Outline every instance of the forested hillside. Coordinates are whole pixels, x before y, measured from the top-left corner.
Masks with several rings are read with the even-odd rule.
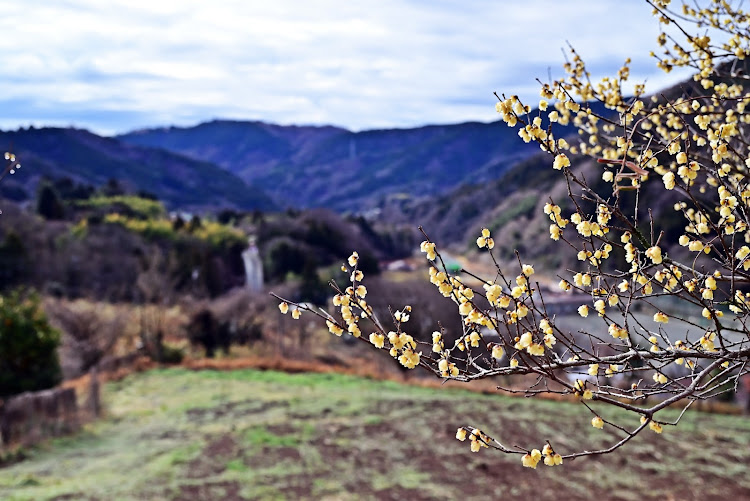
[[[0,132],[0,145],[7,149],[12,149],[23,165],[18,174],[4,180],[1,189],[4,196],[20,201],[34,197],[37,184],[43,176],[51,179],[66,178],[85,185],[98,186],[112,179],[130,190],[147,192],[161,199],[171,208],[190,209],[232,207],[243,209],[271,210],[275,206],[263,191],[246,183],[231,173],[208,162],[195,160],[160,149],[130,145],[112,138],[102,137],[84,130],[67,128],[31,128]]]
[[[118,137],[127,143],[162,148],[197,159],[213,162],[267,191],[281,206],[312,207],[326,207],[340,210],[359,211],[376,206],[391,195],[423,196],[444,193],[459,185],[498,179],[509,167],[539,151],[537,146],[522,143],[511,129],[501,123],[471,123],[429,126],[410,129],[373,130],[357,132],[331,127],[287,127],[259,122],[215,121],[188,128],[173,127],[140,131]]]

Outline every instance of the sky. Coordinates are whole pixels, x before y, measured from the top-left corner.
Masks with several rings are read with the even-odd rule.
[[[173,125],[185,126],[219,118],[305,125],[333,124],[354,130],[496,120],[494,92],[519,95],[530,103],[538,99],[537,79],[562,76],[563,50],[569,41],[583,57],[595,78],[614,74],[626,57],[632,57],[632,82],[645,82],[652,92],[676,82],[687,75],[663,74],[647,54],[654,48],[659,26],[643,0],[459,0],[105,0],[3,0],[0,4],[0,64],[4,71],[0,83],[0,129],[14,129],[23,126],[74,126],[109,135],[140,128]]]

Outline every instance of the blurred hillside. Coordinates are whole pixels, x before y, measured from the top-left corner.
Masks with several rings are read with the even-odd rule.
[[[428,126],[410,129],[373,130],[357,132],[331,127],[310,127],[284,126],[255,122],[214,121],[193,127],[150,129],[131,133],[118,138],[129,144],[161,148],[199,160],[213,162],[271,194],[280,206],[325,207],[346,211],[359,212],[376,206],[389,195],[425,196],[445,192],[459,185],[497,179],[512,165],[539,151],[538,146],[523,143],[511,129],[499,122]]]

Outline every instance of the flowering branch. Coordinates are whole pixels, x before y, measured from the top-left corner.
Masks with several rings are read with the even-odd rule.
[[[645,86],[638,84],[629,98],[621,91],[630,74],[628,59],[615,77],[593,83],[580,55],[571,48],[564,79],[541,84],[541,99],[534,111],[516,96],[497,95],[496,111],[524,142],[536,142],[566,185],[569,210],[550,199],[543,211],[550,218],[549,237],[574,252],[580,266],[559,273],[561,296],[543,288],[534,279],[535,269],[516,253],[517,263],[501,266],[493,252],[495,241],[489,228],[482,230],[475,243],[493,262],[495,276],[487,279],[465,271],[452,275],[436,246],[426,233],[420,249],[428,261],[430,281],[443,296],[452,300],[462,321],[461,333],[436,330],[429,342],[414,338],[405,331],[411,310],[409,305],[391,313],[392,329],[377,319],[365,299],[367,292],[355,252],[347,261],[351,285],[342,290],[335,283],[333,303],[341,318],[281,299],[281,313],[311,311],[325,321],[333,335],[349,334],[384,350],[409,369],[419,365],[443,379],[468,382],[480,379],[516,377],[496,388],[529,396],[556,394],[578,401],[592,413],[593,428],[613,427],[619,435],[610,446],[596,450],[556,451],[548,440],[541,450],[507,446],[473,426],[460,426],[456,438],[470,441],[474,453],[484,447],[510,454],[522,454],[522,465],[535,468],[540,461],[552,467],[567,459],[613,452],[647,428],[661,434],[665,425],[676,425],[693,402],[733,390],[750,371],[750,292],[745,291],[750,279],[750,120],[744,111],[750,100],[738,67],[750,53],[750,33],[746,28],[746,14],[728,2],[710,2],[707,8],[684,6],[681,12],[672,11],[667,0],[647,0],[662,25],[677,25],[685,41],[660,33],[657,41],[663,52],[656,64],[667,73],[676,67],[694,68],[696,84],[682,95],[645,98]],[[561,328],[552,307],[559,301],[575,302],[581,322],[577,333]],[[599,416],[605,405],[639,417],[639,423]],[[661,411],[678,404],[682,410],[673,422],[663,421]],[[578,136],[555,138],[558,125],[576,127]],[[671,208],[685,223],[681,231],[663,217]],[[704,26],[702,35],[690,35],[684,25]],[[592,102],[601,103],[609,112],[596,113]],[[714,30],[726,35],[715,43],[710,35]],[[602,180],[585,178],[598,168]]]

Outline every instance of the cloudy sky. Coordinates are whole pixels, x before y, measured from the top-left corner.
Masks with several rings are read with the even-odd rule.
[[[585,58],[594,76],[612,74],[627,56],[633,57],[633,81],[647,80],[650,91],[678,81],[680,75],[662,75],[648,56],[659,30],[647,4],[639,0],[460,0],[126,0],[5,0],[0,3],[0,61],[4,72],[0,82],[0,127],[7,129],[30,125],[71,125],[109,134],[150,126],[189,125],[215,118],[262,120],[285,124],[335,124],[356,130],[495,119],[493,90],[537,99],[535,78],[559,77],[563,56],[561,50],[568,40]]]

